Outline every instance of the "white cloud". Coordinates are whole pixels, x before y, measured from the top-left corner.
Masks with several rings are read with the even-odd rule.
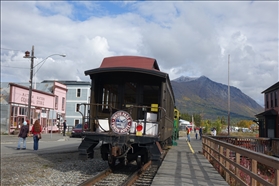
[[[136,55],[156,58],[162,71],[169,73],[171,80],[182,75],[196,77],[204,75],[217,82],[228,84],[228,57],[230,53],[230,84],[240,89],[263,106],[263,96],[261,92],[278,81],[278,2],[193,2],[176,1],[168,2],[99,2],[39,2],[1,2],[1,81],[29,81],[30,60],[23,58],[25,50],[30,50],[33,44],[35,48],[35,54],[37,63],[52,54],[67,54],[67,57],[53,56],[45,62],[38,72],[35,78],[37,82],[47,79],[76,80],[90,80],[84,74],[85,70],[99,67],[104,57],[116,55]],[[12,51],[3,49],[14,49]]]

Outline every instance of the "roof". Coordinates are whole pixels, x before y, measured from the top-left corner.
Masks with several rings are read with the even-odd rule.
[[[273,85],[262,92],[262,93],[266,93],[279,89],[279,81]]]
[[[30,83],[24,82],[15,82],[17,83],[9,82],[1,82],[0,95],[1,93],[0,102],[2,104],[8,104],[9,102],[10,89],[10,85],[16,86],[25,89],[29,89],[29,87]],[[32,90],[36,92],[38,92],[49,95],[55,95],[53,94],[53,90],[54,82],[56,81],[50,81],[44,82],[44,81],[41,83],[35,83]]]
[[[42,81],[42,83],[46,83],[55,82],[55,81],[61,83],[65,85],[86,85],[90,86],[91,85],[90,81],[79,81],[65,80],[46,80]]]
[[[36,92],[47,95],[51,96],[55,96],[54,95],[53,93],[45,92],[37,89],[33,89],[32,87],[32,92]],[[13,83],[9,83],[10,86],[13,86],[28,90],[29,90],[29,87],[24,86],[19,84]]]
[[[34,89],[48,93],[52,93],[53,83],[54,82],[47,82],[43,83],[34,83],[33,87],[33,91]],[[9,84],[11,83],[23,86],[29,89],[29,87],[30,83],[26,82],[1,82],[1,91],[4,87],[9,93],[10,89],[10,85]]]
[[[100,68],[106,68],[121,67],[125,67],[138,68],[152,70],[156,70],[160,71],[159,67],[157,63],[156,59],[138,56],[114,56],[112,57],[108,57],[103,59],[102,63],[100,66]]]
[[[270,109],[272,110],[268,110],[263,112],[256,115],[256,117],[267,116],[276,116],[277,115],[277,111],[274,109]]]

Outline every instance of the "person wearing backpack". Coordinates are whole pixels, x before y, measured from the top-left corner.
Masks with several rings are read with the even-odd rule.
[[[18,143],[17,150],[20,150],[21,146],[21,142],[23,143],[23,147],[22,150],[26,150],[26,137],[28,137],[29,130],[29,126],[27,125],[27,121],[25,121],[24,120],[23,125],[20,130],[20,132],[18,136],[19,138]]]
[[[32,127],[31,132],[33,135],[33,139],[34,143],[33,148],[34,150],[38,150],[39,144],[39,140],[42,139],[38,137],[41,135],[42,129],[40,122],[40,121],[41,120],[37,119]]]

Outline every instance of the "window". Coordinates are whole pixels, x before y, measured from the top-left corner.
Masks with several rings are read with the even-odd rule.
[[[132,82],[126,82],[124,86],[124,97],[123,99],[122,108],[127,108],[133,105],[135,105],[137,100],[136,99],[137,93],[136,95],[137,91],[137,84]]]
[[[62,111],[66,110],[65,109],[65,98],[63,96],[62,101]]]
[[[16,106],[12,106],[11,112],[11,116],[17,116],[18,114],[18,107]]]
[[[19,115],[27,115],[27,108],[23,107],[19,107]]]
[[[271,108],[273,108],[273,93],[271,91],[270,98]]]
[[[102,96],[102,104],[104,104],[102,108],[103,109],[107,109],[110,107],[107,105],[111,105],[113,107],[117,107],[117,103],[118,87],[117,85],[105,84],[103,89]]]
[[[58,107],[58,96],[55,96],[55,108],[57,111]]]
[[[267,93],[266,95],[266,109],[268,109],[269,108],[268,95]]]
[[[81,89],[77,89],[77,90],[76,94],[77,92],[76,97],[80,97],[81,95]]]
[[[79,110],[80,104],[76,104],[76,112],[80,111]]]
[[[274,95],[275,107],[278,107],[278,101],[277,96],[277,92],[278,91],[274,92]]]
[[[153,104],[157,104],[159,101],[159,93],[160,87],[157,85],[144,85],[143,94],[143,105],[150,106],[153,102]]]
[[[75,121],[75,126],[79,124],[79,122],[80,124],[79,119],[75,119],[74,123]]]

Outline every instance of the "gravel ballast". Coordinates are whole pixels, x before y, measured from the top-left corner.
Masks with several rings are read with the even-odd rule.
[[[5,157],[1,158],[1,186],[16,185],[25,185],[48,186],[74,186],[78,185],[90,177],[91,177],[108,168],[107,162],[102,160],[98,158],[96,159],[80,160],[78,157],[78,152],[71,152],[67,153],[48,154],[38,155],[31,155],[11,157]]]

